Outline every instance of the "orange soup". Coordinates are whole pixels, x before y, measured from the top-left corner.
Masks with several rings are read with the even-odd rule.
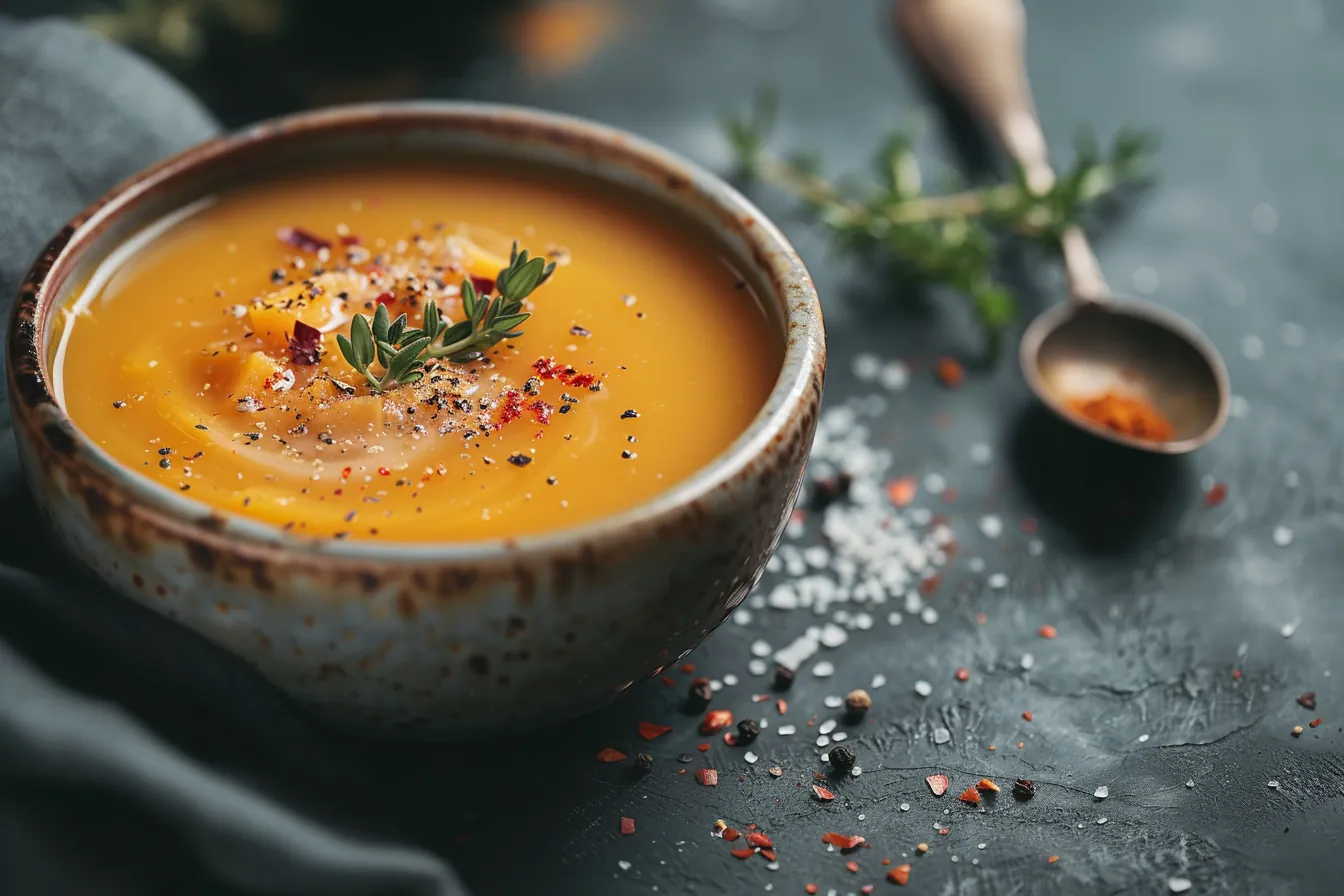
[[[536,533],[584,523],[644,503],[708,464],[750,424],[779,374],[783,339],[752,290],[706,234],[657,203],[576,175],[466,161],[453,167],[413,166],[325,171],[265,182],[203,201],[142,233],[100,268],[67,310],[55,347],[54,387],[75,423],[117,460],[163,486],[211,505],[309,536],[406,542],[462,541]]]

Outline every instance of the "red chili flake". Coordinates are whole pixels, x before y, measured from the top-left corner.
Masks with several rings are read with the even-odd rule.
[[[707,712],[700,726],[701,733],[706,735],[716,733],[733,724],[734,718],[731,711],[719,709]]]
[[[1304,708],[1310,710],[1314,710],[1317,705],[1316,693],[1313,691],[1307,691],[1300,695],[1297,699],[1298,704]]]
[[[594,385],[597,381],[597,377],[592,374],[576,374],[563,381],[570,385],[579,388],[588,388]]]
[[[347,234],[339,237],[341,244],[345,246],[358,245],[362,242],[358,235],[351,234]]]
[[[805,885],[805,892],[811,896],[815,896],[818,892],[818,885],[814,883],[809,883]]]
[[[1217,506],[1223,502],[1226,497],[1228,489],[1227,484],[1220,482],[1215,482],[1205,493],[1204,498],[1206,506],[1211,507]]]
[[[320,360],[322,339],[321,331],[307,324],[300,320],[296,320],[293,335],[288,341],[291,363],[298,365],[314,365]]]
[[[858,873],[859,869],[857,862],[851,861],[846,864],[846,869],[852,873]]]
[[[731,746],[736,746],[738,741],[735,733],[730,731],[723,734],[723,739],[726,745]]]
[[[830,801],[834,799],[834,793],[826,788],[817,785],[813,785],[812,790],[817,799],[824,801]]]
[[[675,680],[668,676],[662,676],[661,679],[665,685],[673,688],[676,684]]]
[[[352,472],[352,468],[347,466],[348,467],[343,468],[341,476],[342,479],[348,479]]]
[[[866,896],[872,893],[874,888],[874,884],[867,884],[862,886],[860,892]]]
[[[393,292],[384,292],[377,296],[375,300],[378,305],[388,306],[395,303],[396,297]]]
[[[501,425],[509,423],[521,416],[523,405],[523,395],[518,389],[508,389],[504,394],[499,420]]]
[[[1023,719],[1029,722],[1033,721],[1033,713],[1029,711],[1025,711],[1021,714]]]
[[[1322,722],[1322,718],[1317,718],[1309,723],[1309,727],[1314,728],[1318,727]]]
[[[293,227],[285,227],[277,230],[276,235],[280,241],[302,252],[316,253],[323,249],[328,249],[332,246],[329,240],[301,228]]]
[[[495,279],[486,277],[470,276],[469,278],[472,285],[478,294],[483,295],[489,295],[495,288]]]
[[[622,835],[627,836],[635,834],[635,823],[633,819],[628,817],[622,817],[620,821],[620,830]]]
[[[940,382],[948,388],[958,388],[964,383],[965,373],[961,364],[951,357],[942,357],[935,363],[935,373]]]
[[[1038,632],[1041,638],[1052,639],[1056,638],[1058,633],[1056,627],[1050,624],[1046,624],[1041,626]]]
[[[697,746],[697,749],[701,752],[708,752],[711,745],[708,743],[702,743]]]
[[[554,411],[554,407],[548,403],[539,399],[532,402],[528,407],[532,412],[535,420],[538,424],[545,425],[550,424]]]
[[[1020,741],[1017,745],[1018,750],[1019,749],[1023,749],[1025,743],[1021,742]]]
[[[1056,864],[1059,860],[1059,856],[1055,855],[1048,856],[1047,862],[1050,864]]]
[[[970,678],[970,671],[964,667],[959,667],[956,671],[955,676],[958,681],[965,682]]]
[[[1029,517],[1021,519],[1020,528],[1024,534],[1034,534],[1038,528],[1038,522],[1035,518]]]
[[[717,786],[718,782],[718,771],[714,769],[699,769],[696,773],[696,777],[702,785],[708,787]]]
[[[987,778],[982,778],[976,785],[978,789],[997,793],[1001,791],[1000,787],[993,781]]]
[[[898,885],[903,886],[908,883],[911,869],[910,864],[904,864],[891,868],[887,875],[888,880]]]
[[[710,686],[710,679],[706,677],[697,677],[691,680],[690,685],[693,687],[706,686]]]
[[[887,866],[891,864],[891,858],[884,858],[881,862],[882,866]]]
[[[772,848],[773,844],[770,837],[764,833],[754,832],[746,836],[747,842],[755,846],[765,848]]]
[[[736,829],[729,827],[725,827],[722,833],[723,839],[729,842],[732,842],[738,839],[741,835]]]
[[[780,697],[776,702],[778,714],[782,716],[788,711],[788,703]]]
[[[912,477],[904,477],[888,482],[884,488],[890,501],[897,506],[903,507],[911,504],[916,496],[918,488],[916,480]]]
[[[761,852],[762,857],[772,862],[776,861],[777,857],[776,851],[772,849],[762,849]]]
[[[855,848],[866,841],[865,837],[858,835],[843,835],[836,832],[827,832],[822,835],[822,842],[832,845],[841,850],[851,849]]]
[[[977,624],[983,625],[987,623],[988,619],[987,614],[981,612],[976,614],[976,618]]]
[[[624,761],[628,758],[627,755],[613,748],[605,748],[597,754],[597,761],[605,763],[612,763]]]
[[[969,787],[961,793],[958,798],[959,800],[972,805],[980,803],[981,799],[979,791],[974,787]]]
[[[645,722],[638,722],[637,729],[639,734],[645,741],[650,741],[659,737],[672,731],[672,727]]]
[[[1242,670],[1238,669],[1234,669],[1232,672],[1232,677],[1236,680],[1241,679],[1242,675]]]
[[[694,664],[689,662],[683,664],[679,667],[680,671],[685,674],[689,674],[694,672],[696,668]]]
[[[751,857],[755,854],[755,850],[752,848],[741,848],[743,849],[732,850],[731,855],[740,860],[744,860]]]
[[[941,796],[948,790],[950,783],[948,776],[944,774],[937,774],[926,777],[926,782],[934,796]]]
[[[790,515],[790,524],[804,524],[806,519],[806,512],[800,508],[795,508]]]
[[[937,591],[941,583],[940,576],[936,575],[925,577],[921,582],[919,588],[920,592],[925,596],[931,595]]]

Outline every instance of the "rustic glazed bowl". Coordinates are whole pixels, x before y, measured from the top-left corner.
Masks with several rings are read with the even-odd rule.
[[[344,727],[458,739],[543,724],[589,710],[680,659],[719,625],[756,584],[793,507],[814,433],[823,384],[825,352],[821,314],[810,276],[781,233],[738,193],[708,173],[630,134],[585,121],[525,109],[471,104],[418,103],[339,108],[272,121],[188,150],[132,178],[89,207],[55,237],[34,265],[16,303],[9,333],[8,376],[13,422],[27,479],[59,540],[112,587],[235,653],[320,717]],[[50,390],[54,320],[90,271],[147,224],[196,200],[258,176],[314,163],[475,152],[591,173],[696,218],[716,239],[719,249],[755,282],[785,351],[777,382],[750,428],[707,467],[642,507],[580,527],[508,540],[420,545],[313,540],[208,507],[122,467],[73,424]]]

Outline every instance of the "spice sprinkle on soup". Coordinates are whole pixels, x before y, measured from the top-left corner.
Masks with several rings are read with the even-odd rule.
[[[206,200],[143,232],[95,272],[64,316],[55,344],[54,389],[75,423],[119,462],[160,484],[215,507],[314,537],[438,543],[506,537],[566,528],[646,503],[711,462],[752,422],[779,373],[783,340],[753,291],[699,229],[658,203],[573,174],[470,163],[333,170],[262,182]]]

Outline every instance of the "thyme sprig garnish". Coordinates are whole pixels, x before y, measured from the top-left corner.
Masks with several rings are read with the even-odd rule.
[[[1078,140],[1074,162],[1046,191],[1032,191],[1023,171],[1016,167],[1011,182],[969,188],[950,175],[943,194],[926,194],[915,150],[917,134],[910,130],[896,132],[883,143],[876,158],[877,186],[856,186],[827,181],[815,156],[798,153],[780,157],[766,149],[777,116],[777,97],[763,90],[747,116],[726,115],[723,125],[741,175],[779,187],[802,201],[803,207],[829,229],[841,250],[889,261],[916,283],[946,285],[967,295],[992,347],[1017,315],[1016,295],[995,273],[1000,236],[1013,234],[1057,252],[1062,231],[1077,223],[1090,207],[1119,188],[1146,180],[1145,164],[1155,145],[1147,133],[1121,131],[1107,154],[1087,135]]]
[[[425,301],[421,328],[410,328],[406,313],[392,320],[386,306],[380,304],[371,320],[363,314],[354,314],[349,335],[337,334],[337,343],[346,361],[365,378],[373,392],[382,392],[422,379],[426,360],[444,358],[461,364],[478,358],[483,352],[500,341],[522,335],[517,328],[532,315],[522,310],[524,301],[552,275],[557,263],[531,256],[514,241],[508,267],[500,271],[494,283],[498,297],[478,293],[469,277],[462,281],[461,296],[464,319],[454,324],[444,320],[434,300]],[[370,370],[375,359],[382,369],[381,375]]]

